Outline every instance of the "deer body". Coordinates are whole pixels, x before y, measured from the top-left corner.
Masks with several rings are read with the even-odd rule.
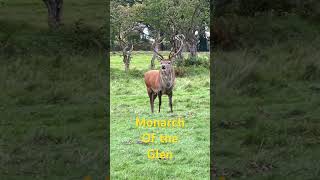
[[[161,96],[165,94],[166,95],[168,95],[169,99],[169,104],[171,112],[173,112],[172,109],[172,91],[174,87],[175,79],[174,70],[172,66],[171,65],[166,68],[171,68],[167,70],[169,71],[161,70],[151,70],[147,72],[144,74],[144,78],[147,89],[148,95],[150,99],[150,101],[151,111],[154,112],[154,101],[158,95],[159,98],[159,111],[160,113],[161,105]],[[166,65],[162,66],[163,67]]]
[[[160,70],[151,70],[145,73],[144,76],[145,83],[147,88],[147,92],[150,100],[151,111],[153,114],[154,110],[154,101],[158,95],[159,99],[159,111],[160,113],[161,105],[161,98],[163,94],[168,95],[169,99],[169,101],[170,111],[173,112],[172,107],[172,100],[173,90],[175,83],[175,74],[173,66],[175,56],[182,51],[183,42],[180,38],[176,38],[181,41],[181,46],[179,50],[175,53],[171,52],[168,59],[164,59],[162,55],[160,55],[154,48],[154,52],[159,56],[160,60]]]

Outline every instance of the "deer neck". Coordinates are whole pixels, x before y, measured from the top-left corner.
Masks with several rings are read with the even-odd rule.
[[[161,89],[165,92],[163,93],[170,91],[173,87],[175,78],[174,75],[174,70],[172,67],[169,72],[165,73],[167,72],[161,72],[160,70],[160,79]]]

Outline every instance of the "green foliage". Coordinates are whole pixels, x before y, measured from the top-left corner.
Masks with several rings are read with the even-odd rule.
[[[123,48],[129,43],[133,43],[139,39],[139,32],[135,31],[134,32],[134,28],[137,24],[136,17],[137,13],[136,12],[140,7],[139,3],[132,6],[127,5],[123,5],[112,0],[110,6],[111,10],[110,15],[111,40],[118,40],[117,41],[117,46]],[[115,44],[112,45],[115,46]],[[111,42],[114,43],[113,41]]]
[[[201,66],[205,67],[209,69],[210,67],[209,59],[206,57],[188,57],[188,58],[184,60],[184,66]]]
[[[170,28],[168,26],[170,20],[168,12],[168,9],[170,5],[170,1],[163,0],[155,1],[149,0],[145,0],[141,6],[141,10],[139,8],[137,21],[140,21],[150,26],[150,30],[154,30],[162,32],[170,32]]]
[[[148,26],[149,32],[148,36],[155,38],[160,33],[162,37],[167,37],[167,42],[177,33],[182,33],[186,35],[194,34],[194,32],[209,24],[209,1],[205,0],[189,1],[190,0],[178,1],[171,1],[163,0],[155,1],[149,0],[145,0],[141,3],[135,3],[133,6],[122,4],[116,1],[111,1],[111,16],[112,32],[111,36],[116,40],[120,42],[119,37],[124,36],[133,24],[142,23]],[[117,45],[112,42],[113,47]]]
[[[209,1],[205,0],[201,0],[191,1],[187,0],[179,1],[172,1],[162,0],[158,1],[146,0],[142,2],[142,8],[140,13],[141,15],[139,20],[141,20],[155,29],[162,32],[166,32],[168,34],[172,33],[170,28],[174,26],[177,30],[182,32],[184,28],[186,29],[193,28],[193,26],[198,26],[205,23],[208,24],[209,20]]]

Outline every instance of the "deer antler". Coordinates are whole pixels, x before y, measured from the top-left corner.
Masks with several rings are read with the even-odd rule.
[[[174,52],[174,48],[173,47],[169,55],[169,60],[171,60],[173,58],[182,51],[184,43],[183,45],[183,39],[185,39],[185,36],[182,34],[179,35],[177,35],[176,34],[175,39],[180,41],[180,45],[179,49],[176,53],[172,53]],[[180,38],[181,35],[182,38]]]
[[[155,45],[153,48],[153,51],[157,54],[160,59],[160,60],[164,60],[164,57],[160,54],[158,52],[155,48]]]

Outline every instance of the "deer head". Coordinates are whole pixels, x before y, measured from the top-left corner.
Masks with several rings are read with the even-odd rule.
[[[180,41],[180,46],[178,51],[176,52],[174,52],[174,48],[172,48],[170,53],[167,59],[162,56],[156,49],[153,49],[153,50],[157,55],[161,66],[160,70],[161,74],[166,75],[164,74],[169,75],[171,73],[173,73],[173,64],[176,57],[182,50],[183,48],[183,40],[184,36],[182,35],[179,35],[175,36],[175,39]]]

